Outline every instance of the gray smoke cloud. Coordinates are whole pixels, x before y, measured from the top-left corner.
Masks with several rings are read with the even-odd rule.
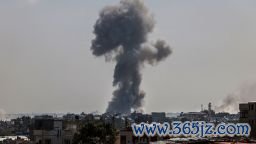
[[[143,98],[145,97],[145,93],[140,90],[141,78],[140,70],[145,62],[146,62],[152,65],[155,64],[169,56],[172,52],[169,45],[168,46],[164,40],[158,40],[152,44],[147,44],[147,35],[153,30],[155,23],[152,15],[148,11],[143,2],[139,0],[122,0],[118,5],[105,7],[100,13],[99,17],[94,26],[94,33],[96,37],[92,41],[91,50],[95,56],[105,56],[106,60],[113,59],[117,62],[116,63],[114,74],[113,86],[118,87],[113,93],[112,101],[110,102],[106,111],[114,113],[130,113],[132,109],[139,110],[142,106]]]
[[[239,103],[246,103],[252,101],[256,101],[256,82],[249,82],[245,83],[234,92],[226,96],[223,100],[221,104],[222,105],[217,106],[216,109],[217,112],[222,112],[224,111],[233,113],[237,113],[239,110]]]

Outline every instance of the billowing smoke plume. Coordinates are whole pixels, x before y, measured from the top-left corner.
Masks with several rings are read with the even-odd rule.
[[[155,23],[152,16],[144,5],[142,1],[138,0],[122,0],[119,5],[106,7],[101,11],[98,19],[94,27],[94,33],[96,36],[92,43],[91,50],[95,56],[100,56],[104,55],[107,59],[114,59],[117,63],[115,67],[113,85],[118,88],[113,93],[113,97],[107,108],[107,112],[131,113],[131,109],[137,110],[142,107],[142,103],[145,93],[141,91],[140,92],[141,76],[140,70],[144,62],[151,64],[156,64],[167,57],[171,54],[171,49],[162,39],[153,44],[147,44],[147,36],[153,29]]]
[[[224,111],[228,112],[235,113],[239,111],[239,103],[246,103],[252,101],[256,101],[256,83],[248,82],[244,84],[237,90],[237,91],[233,93],[228,95],[228,96],[224,98],[221,105],[217,107],[216,106],[216,111],[220,112]]]

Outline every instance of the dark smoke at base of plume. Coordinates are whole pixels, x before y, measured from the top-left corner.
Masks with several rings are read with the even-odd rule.
[[[153,29],[155,23],[153,18],[141,0],[122,0],[119,5],[105,7],[100,13],[99,18],[94,26],[94,33],[96,37],[92,42],[91,50],[95,56],[100,56],[104,55],[106,59],[114,59],[117,63],[115,67],[114,74],[113,86],[118,87],[113,93],[112,101],[110,102],[106,111],[113,113],[130,113],[132,109],[137,110],[141,110],[143,99],[145,97],[145,93],[140,90],[141,78],[140,70],[145,62],[153,65],[169,56],[172,52],[169,46],[162,40],[158,40],[153,44],[147,44],[147,36]]]

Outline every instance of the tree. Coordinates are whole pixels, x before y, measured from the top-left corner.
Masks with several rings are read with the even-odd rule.
[[[87,123],[80,129],[78,133],[75,134],[73,140],[73,144],[114,144],[115,142],[116,136],[116,132],[114,128],[109,124],[105,124],[101,122],[96,123],[95,121],[94,123],[90,122],[92,123]]]

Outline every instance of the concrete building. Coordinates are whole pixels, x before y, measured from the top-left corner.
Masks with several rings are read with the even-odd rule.
[[[117,136],[115,144],[148,144],[154,141],[164,140],[163,139],[163,138],[155,136],[153,137],[148,137],[145,135],[142,137],[138,137],[134,136],[131,128],[127,128],[120,130],[118,136]]]
[[[165,112],[153,112],[151,113],[152,117],[152,122],[158,122],[162,123],[166,121],[166,116]]]
[[[140,122],[151,123],[152,121],[152,116],[149,114],[145,114],[139,113],[133,112],[135,113],[132,113],[130,117],[132,118],[130,119],[133,119],[135,123],[142,123]]]
[[[203,112],[189,112],[185,113],[181,113],[179,117],[182,122],[183,120],[186,121],[199,121],[206,120],[208,114]]]
[[[31,135],[33,144],[70,144],[72,143],[73,135],[75,134],[76,130],[76,126],[69,124],[64,127],[62,119],[55,118],[47,116],[43,116],[41,117],[35,117],[33,127],[32,133]]]
[[[246,103],[243,103],[239,104],[240,116],[240,117],[239,121],[245,123],[249,123],[251,127],[251,131],[250,136],[255,137],[256,137],[256,102],[250,102]]]
[[[120,115],[116,116],[113,118],[113,125],[115,129],[121,129],[126,127],[126,124],[125,117],[123,117]]]

